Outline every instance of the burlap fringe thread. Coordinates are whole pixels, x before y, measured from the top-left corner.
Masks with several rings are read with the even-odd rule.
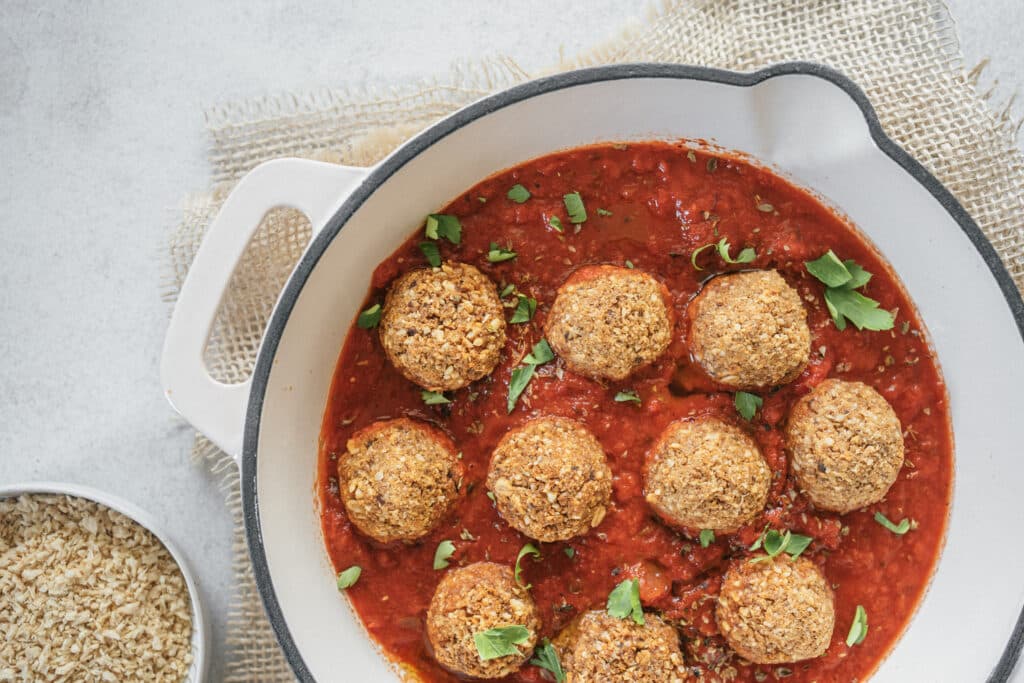
[[[926,0],[862,0],[842,2],[703,1],[663,3],[644,22],[628,26],[619,38],[575,59],[564,60],[551,72],[599,64],[646,61],[689,63],[746,71],[781,61],[802,60],[823,62],[851,76],[868,94],[887,133],[928,168],[953,192],[982,228],[1004,260],[1019,288],[1024,282],[1024,157],[1014,143],[1019,124],[1011,120],[1012,99],[997,112],[979,87],[985,62],[966,72],[951,16],[943,4]],[[168,269],[163,288],[166,301],[173,302],[207,226],[233,184],[259,162],[282,156],[299,156],[355,165],[371,165],[431,122],[483,96],[533,77],[509,59],[457,65],[448,77],[389,90],[327,89],[222,105],[206,113],[214,189],[186,199],[182,220],[170,237]],[[310,236],[309,222],[298,212],[281,210],[267,215],[237,269],[204,354],[212,375],[226,382],[241,382],[251,373],[263,330],[277,296]],[[252,576],[242,528],[238,473],[232,461],[199,435],[192,454],[220,478],[236,528],[232,553],[237,592],[230,603],[224,680],[230,683],[262,683],[294,680],[266,620]]]

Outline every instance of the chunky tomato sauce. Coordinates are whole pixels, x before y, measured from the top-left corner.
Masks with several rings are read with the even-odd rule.
[[[559,415],[582,421],[604,445],[614,475],[613,504],[603,522],[583,538],[540,545],[543,559],[523,558],[523,569],[543,618],[543,636],[552,636],[583,610],[604,608],[609,591],[627,576],[640,578],[642,602],[677,623],[688,667],[702,680],[864,681],[893,646],[925,590],[943,541],[953,477],[952,441],[946,390],[913,305],[878,253],[843,220],[807,192],[742,159],[667,143],[593,146],[554,154],[495,175],[463,194],[441,212],[458,215],[463,227],[461,245],[438,241],[443,258],[475,264],[501,288],[510,283],[540,303],[530,323],[509,325],[504,358],[492,375],[450,395],[451,405],[424,406],[419,389],[400,375],[385,358],[375,330],[351,329],[341,352],[323,422],[318,491],[325,543],[337,570],[360,564],[363,575],[347,593],[369,633],[397,663],[428,681],[454,679],[432,660],[423,628],[426,609],[443,572],[432,569],[435,548],[442,539],[454,541],[453,567],[487,559],[512,564],[526,539],[498,516],[484,485],[490,453],[505,432],[536,416]],[[510,373],[543,335],[544,319],[558,287],[581,264],[628,262],[662,279],[673,295],[677,318],[673,344],[659,361],[623,382],[604,384],[573,374],[558,360],[541,366],[512,414],[505,414]],[[737,416],[732,393],[714,385],[688,361],[686,306],[708,276],[744,268],[777,268],[804,298],[812,334],[811,364],[794,383],[764,395],[764,407],[750,423]],[[843,516],[816,511],[796,489],[788,470],[781,429],[792,403],[828,376],[863,381],[876,388],[893,406],[904,428],[907,462],[883,503]],[[450,434],[466,465],[465,497],[453,515],[421,543],[381,547],[353,530],[338,496],[336,464],[353,432],[379,419],[405,415],[428,421]],[[715,598],[729,558],[743,558],[766,525],[814,537],[807,554],[821,567],[835,590],[836,624],[832,644],[822,658],[789,665],[750,665],[731,654],[714,623]],[[658,522],[641,495],[643,456],[665,426],[678,417],[711,413],[741,426],[758,441],[774,475],[768,506],[750,525],[705,547]],[[875,274],[863,292],[897,314],[894,330],[881,332],[836,329],[824,305],[822,285],[802,265],[830,249]],[[382,301],[388,284],[399,274],[425,265],[418,232],[376,269],[365,306]],[[701,272],[690,265],[692,251],[727,236],[735,255],[742,246],[756,248],[754,263],[728,266],[712,248],[700,253]],[[865,606],[870,630],[862,644],[848,648],[845,642],[857,604]],[[568,221],[562,195],[579,190],[590,217],[577,228]],[[915,529],[899,537],[872,520],[878,510],[892,520],[914,519]],[[486,258],[491,241],[519,252],[515,260],[492,265]],[[542,670],[527,664],[508,681],[550,680]],[[533,196],[519,205],[505,195],[518,182]],[[643,405],[612,400],[619,390],[637,391]],[[560,217],[564,235],[549,227],[549,216]]]

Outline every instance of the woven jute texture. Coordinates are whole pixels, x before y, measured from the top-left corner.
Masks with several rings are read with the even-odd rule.
[[[856,0],[773,2],[737,0],[662,4],[643,24],[630,27],[616,40],[559,66],[551,71],[614,62],[659,61],[751,70],[785,60],[819,61],[846,73],[867,92],[887,133],[934,173],[968,210],[1000,253],[1019,288],[1024,282],[1024,156],[1015,148],[1015,128],[1006,111],[997,112],[977,85],[978,70],[966,70],[946,7],[927,0]],[[186,200],[182,220],[170,236],[167,299],[173,301],[210,220],[234,182],[256,164],[279,156],[299,156],[355,165],[371,165],[417,131],[462,105],[533,76],[504,60],[459,67],[446,78],[377,92],[332,89],[221,106],[207,113],[213,188]],[[309,222],[295,212],[276,211],[264,220],[229,288],[206,352],[207,363],[218,380],[241,381],[251,372],[264,326],[279,291],[310,237]],[[238,591],[230,606],[226,679],[230,683],[293,680],[265,619],[251,573],[242,533],[237,473],[232,463],[200,436],[193,452],[223,479],[237,531],[233,549]]]

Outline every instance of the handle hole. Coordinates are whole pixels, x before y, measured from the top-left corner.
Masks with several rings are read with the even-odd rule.
[[[275,303],[287,279],[310,241],[312,233],[311,223],[303,213],[293,208],[278,207],[268,211],[257,228],[232,276],[219,308],[204,349],[203,359],[210,376],[221,382],[231,384],[244,382],[252,373],[262,337]]]

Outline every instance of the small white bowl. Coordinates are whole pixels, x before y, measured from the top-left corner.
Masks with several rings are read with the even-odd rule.
[[[31,482],[0,487],[0,499],[9,498],[27,494],[56,494],[82,498],[101,504],[126,516],[151,532],[166,548],[179,568],[188,588],[192,615],[192,662],[185,683],[205,683],[207,667],[206,654],[209,648],[209,633],[196,583],[180,549],[160,530],[155,521],[149,514],[132,504],[110,494],[85,486],[52,482]]]

